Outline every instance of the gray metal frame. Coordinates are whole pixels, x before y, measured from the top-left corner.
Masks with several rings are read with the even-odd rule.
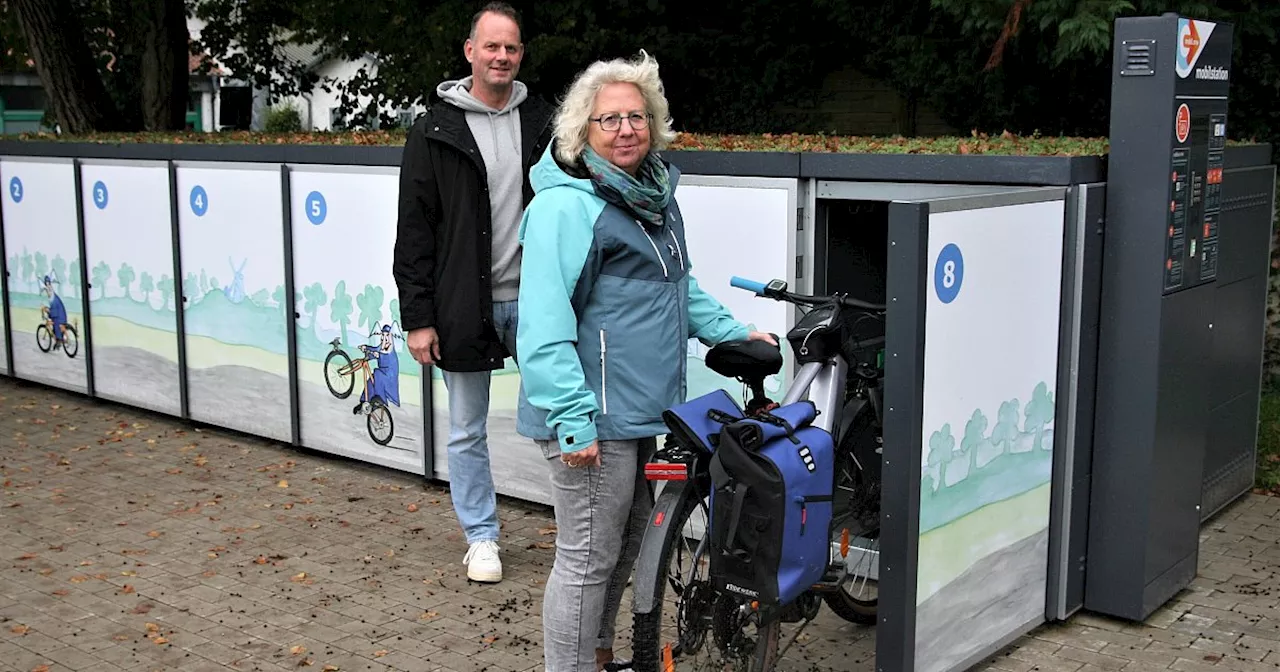
[[[3,204],[0,200],[0,310],[0,328],[4,329],[5,345],[3,353],[5,360],[4,374],[15,378],[13,367],[12,333],[11,327],[9,288],[8,280],[9,272],[7,265],[7,251],[5,246]],[[0,199],[7,197],[8,185],[0,185],[4,192],[0,197]]]
[[[1105,210],[1105,184],[1075,185],[1068,190],[1064,245],[1058,380],[1055,428],[1061,428],[1062,442],[1055,441],[1051,511],[1046,619],[1063,621],[1083,605],[1084,555],[1086,550],[1097,343],[1098,299],[1101,277],[1101,248]]]
[[[190,419],[190,407],[188,389],[187,351],[185,321],[185,312],[187,299],[184,286],[185,281],[181,256],[181,236],[180,232],[176,166],[172,161],[166,162],[169,184],[171,236],[173,243],[173,266],[175,277],[175,295],[176,331],[180,394],[180,414],[183,419]]]
[[[291,444],[296,447],[301,447],[300,386],[297,357],[297,320],[299,316],[297,312],[293,260],[293,232],[290,164],[283,164],[279,166],[282,196],[282,216],[285,301],[287,307],[286,334],[290,395],[291,431]]]
[[[76,222],[81,274],[81,297],[82,311],[84,318],[83,333],[78,335],[81,339],[85,356],[86,384],[86,394],[92,398],[96,396],[92,333],[91,300],[89,281],[90,266],[88,262],[84,221],[82,171],[82,159],[73,159],[73,164]]]

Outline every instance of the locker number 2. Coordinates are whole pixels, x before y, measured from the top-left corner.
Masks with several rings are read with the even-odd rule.
[[[22,201],[24,194],[24,190],[22,182],[16,175],[10,180],[9,187],[9,192],[13,202],[18,203]]]
[[[943,247],[938,256],[935,266],[935,273],[934,282],[936,295],[943,304],[950,303],[958,296],[962,285],[964,273],[964,263],[962,253],[957,245],[950,243]]]

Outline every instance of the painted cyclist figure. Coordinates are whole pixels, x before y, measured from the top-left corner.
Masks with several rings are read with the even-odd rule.
[[[54,349],[61,349],[64,344],[64,335],[67,324],[67,314],[65,306],[61,298],[53,287],[54,279],[47,274],[43,279],[42,292],[51,298],[48,306],[42,306],[42,317],[52,321],[55,340]]]
[[[394,345],[394,338],[391,325],[387,324],[383,326],[380,332],[380,342],[377,346],[359,345],[367,358],[377,361],[377,366],[366,380],[366,385],[359,402],[352,412],[357,415],[368,408],[368,404],[375,397],[380,398],[385,403],[400,405],[399,392],[399,364]]]

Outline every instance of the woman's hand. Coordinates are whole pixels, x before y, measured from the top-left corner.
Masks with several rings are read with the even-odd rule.
[[[748,340],[763,341],[775,346],[778,345],[777,341],[773,335],[765,332],[751,331],[749,334]]]
[[[563,463],[570,467],[594,466],[599,467],[601,463],[599,453],[598,442],[593,442],[590,447],[577,451],[563,454],[561,458]]]

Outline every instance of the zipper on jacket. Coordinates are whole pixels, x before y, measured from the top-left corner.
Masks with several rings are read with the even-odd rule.
[[[600,329],[600,348],[601,352],[600,356],[601,368],[601,397],[602,413],[607,415],[608,411],[607,400],[607,376],[606,353],[606,333],[604,329]]]
[[[685,261],[683,256],[683,252],[677,239],[674,234],[674,230],[669,229],[669,233],[673,241],[673,244],[680,261],[680,266],[682,270],[686,269]]]
[[[634,220],[637,225],[642,231],[651,244],[662,267],[664,275],[664,279],[669,278],[669,272],[661,253],[655,241],[645,228],[643,224],[638,220]]]

